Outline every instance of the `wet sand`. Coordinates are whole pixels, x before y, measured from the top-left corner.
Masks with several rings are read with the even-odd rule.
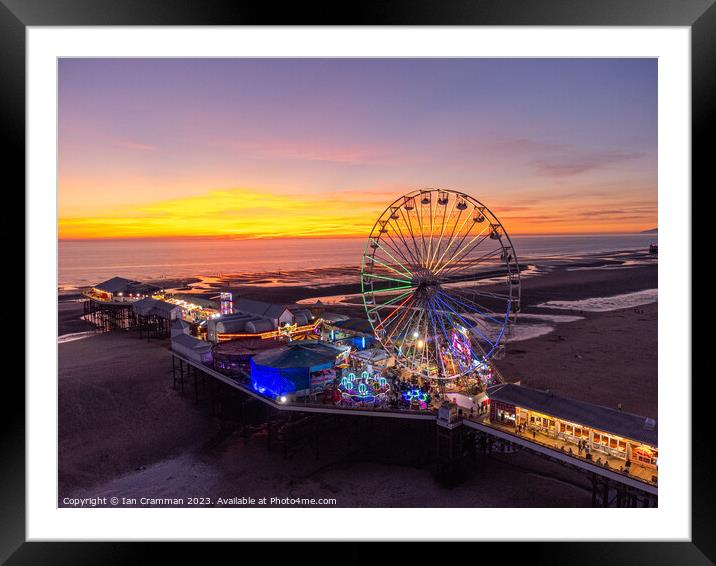
[[[94,325],[80,318],[83,314],[83,303],[75,301],[69,302],[60,302],[58,305],[58,335],[61,336],[67,334],[89,331],[94,329]]]
[[[574,322],[558,323],[553,331],[543,336],[508,344],[505,358],[494,362],[508,381],[519,381],[526,386],[552,390],[557,394],[615,408],[620,402],[624,411],[657,418],[658,336],[658,303],[606,312],[594,312],[545,308],[535,306],[550,301],[576,301],[596,297],[605,297],[658,288],[658,271],[655,265],[621,269],[559,270],[523,280],[522,288],[522,313],[530,315],[570,315],[584,317]],[[517,325],[536,322],[524,316]]]
[[[657,328],[658,306],[654,303],[638,307],[602,313],[539,310],[559,314],[578,314],[585,319],[557,325],[555,330],[547,335],[508,344],[505,359],[494,362],[508,381],[520,381],[523,385],[543,389],[551,389],[557,394],[615,408],[620,402],[624,411],[657,418],[657,388],[658,354]]]
[[[521,284],[521,301],[523,312],[537,312],[530,309],[532,306],[552,300],[570,301],[598,297],[610,296],[650,289],[658,289],[658,269],[656,264],[636,267],[619,269],[600,269],[578,270],[572,271],[561,269],[553,271],[534,277],[523,278]]]

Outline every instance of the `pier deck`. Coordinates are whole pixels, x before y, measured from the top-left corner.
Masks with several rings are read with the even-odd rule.
[[[659,494],[656,482],[652,481],[652,471],[635,463],[629,472],[620,469],[623,465],[622,461],[603,455],[599,455],[609,462],[609,468],[591,461],[576,452],[576,444],[537,433],[533,436],[531,432],[518,433],[513,426],[490,422],[485,415],[477,418],[464,417],[455,425],[464,426],[504,442],[527,449],[533,453],[587,473],[594,478],[598,477],[607,482],[612,482],[655,497]],[[203,364],[189,359],[172,351],[173,363],[175,359],[190,366],[204,374],[248,395],[277,410],[306,413],[344,415],[400,419],[428,420],[437,421],[437,416],[434,412],[422,411],[342,407],[326,404],[307,402],[281,403],[260,394],[248,386]]]
[[[483,420],[464,418],[463,425],[528,449],[533,452],[558,460],[569,465],[643,491],[656,496],[658,491],[657,484],[651,481],[651,470],[633,463],[630,474],[619,470],[624,461],[611,457],[604,456],[603,460],[608,459],[610,464],[609,468],[589,460],[575,452],[569,453],[567,449],[576,446],[572,443],[537,433],[533,440],[531,433],[517,433],[514,428]]]

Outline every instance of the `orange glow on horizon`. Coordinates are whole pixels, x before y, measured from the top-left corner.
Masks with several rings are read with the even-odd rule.
[[[394,193],[377,194],[373,192],[340,192],[333,195],[317,194],[279,194],[243,188],[211,191],[202,195],[171,199],[133,206],[121,205],[101,215],[91,216],[80,215],[59,217],[58,235],[60,239],[206,238],[252,239],[257,238],[298,238],[365,237],[385,207],[397,197]],[[595,220],[585,219],[584,204],[564,203],[558,208],[536,204],[526,207],[515,207],[485,200],[510,234],[569,234],[637,232],[657,226],[656,210],[645,209],[637,203],[630,217],[619,214],[600,213],[600,208],[609,207],[610,203],[593,203],[588,207]]]

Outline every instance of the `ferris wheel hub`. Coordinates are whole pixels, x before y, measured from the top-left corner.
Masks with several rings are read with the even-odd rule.
[[[436,295],[440,287],[440,279],[433,271],[427,268],[420,268],[414,271],[412,279],[412,285],[416,288],[415,295],[417,299],[428,300]]]

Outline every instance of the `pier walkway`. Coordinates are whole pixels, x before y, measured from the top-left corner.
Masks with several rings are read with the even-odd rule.
[[[609,467],[599,464],[577,453],[575,444],[558,438],[554,438],[540,433],[535,433],[534,439],[531,431],[520,433],[512,426],[501,425],[485,419],[476,419],[464,418],[462,422],[466,426],[521,447],[591,473],[595,473],[611,480],[646,492],[653,495],[658,493],[657,483],[652,480],[653,471],[636,463],[632,463],[631,470],[627,473],[623,468],[624,461],[601,454],[602,462],[608,459]]]

